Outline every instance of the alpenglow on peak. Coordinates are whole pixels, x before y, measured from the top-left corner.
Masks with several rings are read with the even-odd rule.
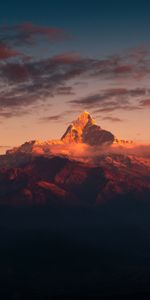
[[[64,134],[61,139],[64,143],[85,143],[91,145],[101,145],[106,143],[108,144],[112,144],[114,140],[114,135],[110,132],[103,129],[99,126],[98,125],[97,126],[95,121],[92,117],[87,111],[83,111],[81,115],[74,121],[71,123]]]

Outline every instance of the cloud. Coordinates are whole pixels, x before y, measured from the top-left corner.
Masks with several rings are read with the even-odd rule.
[[[118,67],[114,68],[114,73],[122,74],[129,73],[133,70],[133,66],[131,65],[119,65],[121,66],[116,66]]]
[[[1,109],[6,109],[8,108],[13,109],[17,109],[21,106],[25,106],[23,107],[30,105],[35,102],[35,96],[34,94],[32,98],[30,94],[30,98],[27,98],[27,95],[18,95],[20,94],[12,96],[11,97],[8,93],[6,97],[5,98],[5,94],[4,96],[0,96],[0,103]]]
[[[85,73],[93,69],[94,61],[89,59],[82,58],[76,59],[74,59],[74,55],[70,57],[70,53],[66,53],[61,55],[61,59],[56,59],[55,55],[54,57],[53,57],[36,61],[23,61],[22,63],[16,62],[7,63],[1,66],[1,77],[5,78],[12,81],[12,83],[18,81],[15,79],[19,80],[19,76],[15,75],[19,73],[19,75],[26,74],[26,76],[22,76],[24,80],[32,79],[37,80],[35,79],[40,78],[41,83],[49,80],[50,78],[52,82],[60,81],[67,81]],[[64,59],[65,56],[65,61]]]
[[[123,120],[117,117],[105,116],[107,117],[103,117],[103,120],[106,120],[114,122],[122,122]]]
[[[0,117],[5,118],[10,118],[16,116],[17,116],[17,112],[13,111],[12,112],[10,111],[11,112],[1,111],[0,113]]]
[[[131,110],[141,109],[142,108],[137,105],[133,105],[132,101],[137,98],[145,95],[150,94],[150,90],[149,89],[141,88],[130,89],[122,88],[114,88],[112,89],[102,90],[101,92],[93,95],[89,95],[89,96],[69,101],[69,103],[74,105],[77,106],[81,105],[80,106],[89,108],[93,108],[93,109],[99,106],[99,108],[95,111],[98,112],[110,112],[118,109]]]
[[[64,32],[64,31],[58,28],[50,27],[39,26],[34,24],[30,22],[27,23],[23,23],[15,25],[10,26],[8,25],[4,26],[0,26],[0,38],[1,40],[12,44],[18,46],[28,45],[33,45],[35,42],[37,38],[45,37],[48,41],[54,41],[63,40],[67,36]]]
[[[141,74],[150,74],[149,60],[147,59],[148,53],[141,50],[140,56],[129,53],[125,55],[115,55],[102,59],[95,59],[86,57],[82,57],[79,53],[74,52],[62,53],[54,56],[41,59],[36,59],[11,48],[17,45],[21,46],[30,44],[31,46],[39,38],[45,38],[52,41],[66,37],[65,33],[61,30],[50,27],[37,26],[31,23],[24,23],[19,25],[0,27],[0,37],[2,41],[0,45],[3,45],[2,55],[0,54],[0,59],[5,57],[5,61],[0,64],[0,103],[2,110],[1,116],[6,117],[11,115],[15,115],[19,116],[27,112],[27,107],[30,114],[30,105],[36,105],[43,104],[47,102],[53,104],[56,96],[70,96],[70,101],[68,102],[72,108],[77,107],[97,109],[97,112],[110,112],[119,109],[129,110],[142,109],[147,104],[137,104],[136,101],[140,97],[149,97],[149,90],[144,88],[136,88],[132,89],[120,88],[103,90],[92,95],[88,95],[82,98],[71,100],[75,92],[75,83],[84,80],[88,84],[95,79],[95,75],[99,79],[104,79],[127,78],[135,76],[141,76]]]
[[[61,114],[51,115],[45,116],[39,119],[39,120],[43,122],[47,122],[51,121],[49,122],[53,121],[52,122],[62,121],[67,117],[65,116],[69,116],[75,113],[75,110],[67,110],[63,111]],[[79,113],[79,111],[76,111],[76,113]],[[65,124],[68,125],[68,122]],[[70,126],[70,123],[69,124]]]
[[[9,47],[4,43],[0,42],[0,60],[4,60],[10,58],[15,57],[19,55],[21,54],[17,51],[15,50],[14,50]]]
[[[57,121],[55,122],[63,120],[62,119],[62,115],[58,115],[60,114],[56,115],[53,115],[44,117],[40,119],[41,121],[46,122],[52,122],[50,121],[54,122]]]
[[[20,63],[10,62],[6,64],[2,66],[1,65],[0,71],[1,69],[1,76],[9,82],[15,83],[24,82],[30,79],[30,73],[28,68],[26,64]]]
[[[67,84],[72,80],[78,79],[85,74],[84,78],[89,78],[90,74],[95,66],[95,60],[86,59],[76,56],[71,56],[67,53],[61,55],[59,58],[53,57],[39,61],[15,62],[8,62],[0,66],[0,72],[1,86],[5,87],[6,83],[10,88],[0,90],[0,104],[2,108],[12,109],[12,107],[18,107],[18,114],[28,106],[38,103],[49,101],[56,95],[62,95],[71,96],[74,94],[72,86]],[[129,99],[149,95],[150,90],[143,88],[128,89],[124,88],[112,88],[114,89],[101,90],[99,93],[78,99],[70,100],[69,103],[78,106],[90,108],[94,108],[98,106],[99,111],[110,112],[116,109],[121,109],[130,110],[143,108],[129,103]]]
[[[140,101],[140,105],[143,107],[150,107],[150,99],[145,99]]]
[[[117,146],[111,147],[111,152],[114,153],[118,153],[128,155],[135,155],[137,156],[146,158],[150,158],[150,144],[133,144],[132,146],[128,147],[121,146]]]
[[[70,53],[65,53],[58,55],[54,56],[53,59],[54,62],[62,64],[67,64],[79,62],[81,59],[82,61],[82,59],[79,53],[72,52]]]
[[[56,95],[73,95],[73,87],[67,84],[71,80],[77,78],[85,73],[87,73],[90,68],[92,69],[93,61],[81,58],[75,58],[66,53],[61,55],[61,59],[54,57],[49,58],[38,61],[12,62],[8,62],[4,64],[0,65],[0,77],[1,81],[0,96],[0,103],[1,107],[9,110],[15,107],[18,108],[18,117],[20,112],[21,112],[29,106],[38,103],[49,101]],[[6,90],[6,84],[10,87]],[[65,58],[65,64],[64,61],[64,56]]]
[[[146,45],[145,47],[144,45],[132,49],[128,49],[118,54],[112,55],[108,57],[104,60],[100,60],[97,62],[97,66],[93,71],[93,76],[99,77],[107,79],[115,79],[119,78],[126,79],[132,78],[139,80],[145,77],[150,75],[150,47]]]
[[[133,144],[133,145],[129,147],[125,146],[120,146],[116,145],[108,146],[105,145],[101,146],[90,146],[86,144],[65,144],[61,143],[59,144],[55,144],[49,145],[49,153],[57,156],[61,155],[69,157],[69,158],[84,162],[86,163],[99,164],[100,161],[99,158],[104,155],[104,156],[109,157],[109,154],[131,155],[133,156],[136,155],[136,162],[138,163],[137,157],[138,158],[144,157],[142,158],[149,159],[150,157],[150,144],[144,145],[137,145]]]
[[[57,89],[57,94],[59,95],[63,95],[68,96],[76,94],[73,92],[73,88],[70,86],[62,86]]]
[[[138,110],[142,109],[142,108],[135,105],[120,105],[116,104],[116,105],[108,107],[105,106],[98,109],[94,111],[94,113],[107,112],[112,112],[116,110],[132,111]]]

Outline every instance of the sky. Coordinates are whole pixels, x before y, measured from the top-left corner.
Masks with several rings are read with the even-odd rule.
[[[0,151],[2,152],[8,147],[18,146],[26,141],[37,139],[42,140],[48,140],[61,137],[69,123],[85,110],[89,111],[101,127],[111,131],[117,137],[136,141],[142,143],[150,143],[150,126],[150,36],[149,32],[150,24],[150,1],[144,1],[84,1],[51,0],[35,1],[10,1],[6,0],[1,3],[0,18]]]

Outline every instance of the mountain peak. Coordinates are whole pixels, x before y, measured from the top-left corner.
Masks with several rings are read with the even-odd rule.
[[[96,123],[94,119],[92,117],[89,112],[85,111],[83,111],[81,115],[74,121],[71,123],[76,127],[78,127],[78,129],[83,129],[85,126],[94,124]]]
[[[95,123],[95,121],[92,116],[91,116],[89,112],[85,111],[81,112],[83,113],[77,118],[81,119],[85,119],[86,120],[87,118],[88,122],[90,120]]]
[[[89,118],[88,117],[92,118],[89,112],[87,111],[83,111],[79,117],[82,118],[87,118],[85,117]]]
[[[85,143],[91,145],[100,145],[106,143],[110,144],[113,143],[114,137],[112,133],[108,131],[102,129],[100,126],[96,125],[95,121],[92,117],[89,112],[85,111],[83,111],[81,115],[74,121],[69,126],[64,134],[61,139],[64,143]]]

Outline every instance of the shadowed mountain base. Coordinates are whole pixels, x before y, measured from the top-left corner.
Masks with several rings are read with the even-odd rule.
[[[134,299],[146,296],[150,296],[150,241],[149,237],[150,225],[149,215],[150,211],[150,205],[146,204],[137,204],[129,198],[130,206],[126,202],[106,205],[100,208],[93,209],[83,208],[72,208],[32,207],[12,208],[1,207],[0,214],[0,237],[1,241],[0,256],[0,278],[1,282],[0,289],[0,295],[2,299],[43,299],[54,299],[58,297],[62,299],[79,299],[79,297],[86,299],[95,297],[99,299],[116,297],[118,299],[130,296]]]

